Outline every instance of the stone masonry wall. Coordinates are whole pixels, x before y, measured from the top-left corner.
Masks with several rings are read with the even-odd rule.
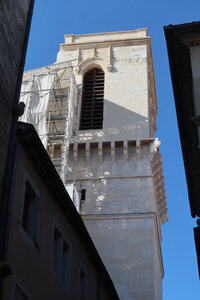
[[[0,0],[0,18],[1,22],[0,27],[0,87],[0,110],[1,114],[0,123],[0,162],[0,195],[2,192],[2,187],[4,179],[4,174],[7,155],[12,118],[12,110],[15,100],[15,95],[18,78],[18,74],[23,44],[28,12],[31,0],[18,0],[14,1],[10,0]]]

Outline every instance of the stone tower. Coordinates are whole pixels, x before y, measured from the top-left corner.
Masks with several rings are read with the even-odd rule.
[[[159,150],[159,141],[155,138],[157,106],[154,73],[150,38],[145,28],[133,31],[80,35],[65,35],[65,43],[61,44],[56,63],[71,61],[74,67],[76,80],[79,87],[78,132],[70,148],[68,182],[75,182],[77,189],[82,191],[81,214],[87,228],[108,270],[122,300],[143,299],[153,300],[162,299],[162,289],[163,267],[161,248],[161,225],[167,221],[166,212],[167,214],[161,157]]]
[[[39,81],[45,91],[47,83],[51,93],[45,93],[46,97],[51,97],[48,112],[42,112],[41,125],[37,127],[39,133],[65,185],[67,173],[67,184],[73,183],[82,196],[81,206],[77,205],[87,228],[102,259],[115,285],[121,300],[162,300],[162,289],[163,267],[161,249],[161,225],[167,221],[167,212],[163,179],[161,157],[159,150],[160,143],[154,136],[156,129],[157,102],[156,97],[154,73],[150,39],[145,28],[133,31],[80,35],[65,35],[65,44],[61,44],[56,63],[50,66],[28,72],[24,76],[24,82],[22,90],[22,102],[28,96],[30,100],[38,95],[32,92]],[[37,101],[27,105],[26,120],[30,121],[33,116],[41,115],[40,104],[36,111],[35,105]],[[70,77],[67,65],[71,65]],[[42,104],[46,103],[42,97]],[[57,166],[61,163],[60,170]]]

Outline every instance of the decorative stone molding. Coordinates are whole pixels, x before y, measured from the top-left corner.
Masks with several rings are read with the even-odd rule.
[[[111,144],[111,155],[112,161],[114,164],[115,160],[115,142],[112,141]]]
[[[107,69],[110,73],[112,70],[112,62],[111,64],[112,60],[112,48],[110,45],[108,48],[108,54],[107,65]]]
[[[142,147],[150,147],[151,159],[152,159],[152,149],[157,149],[156,146],[160,144],[157,141],[157,139],[155,143],[155,139],[143,139],[141,140],[133,140],[127,141],[129,140],[121,141],[110,141],[108,144],[108,141],[103,142],[99,142],[94,145],[94,143],[87,140],[86,142],[82,142],[78,143],[74,141],[73,146],[71,148],[73,152],[74,162],[77,163],[78,161],[78,145],[83,145],[80,147],[84,152],[83,156],[84,155],[86,159],[86,162],[89,164],[91,160],[91,144],[93,144],[93,148],[97,147],[96,148],[97,151],[93,152],[96,153],[96,157],[93,158],[96,159],[101,163],[103,162],[104,156],[104,147],[110,148],[109,149],[111,162],[114,163],[119,159],[124,159],[125,163],[127,161],[135,156],[138,160],[142,160],[142,154],[141,156],[142,151]],[[156,163],[154,172],[156,172],[157,168],[161,168],[162,165],[162,161],[158,164]],[[118,155],[118,151],[115,150],[119,147],[120,147],[122,152],[122,155]],[[154,166],[154,161],[153,159],[151,165]],[[152,142],[154,142],[155,146],[152,146]],[[130,146],[133,150],[129,150]]]
[[[141,160],[141,141],[140,140],[136,140],[136,151],[138,160]]]
[[[106,71],[106,66],[107,68],[106,62],[101,58],[94,56],[85,60],[75,67],[75,71],[77,75],[81,73],[83,73],[83,69],[85,71],[89,70],[92,66],[98,66],[98,65],[103,68],[104,71]]]
[[[151,168],[153,176],[154,185],[157,207],[159,219],[161,225],[168,221],[167,212],[168,212],[166,199],[165,192],[166,194],[165,187],[163,173],[162,164],[161,159],[162,157],[159,151],[160,141],[157,139],[155,139],[150,148]]]
[[[157,209],[158,217],[160,225],[168,221],[167,214],[167,205],[165,193],[166,193],[165,188],[162,165],[163,165],[161,159],[162,157],[159,151],[160,142],[157,138],[155,139],[142,139],[134,141],[111,141],[110,143],[106,142],[100,142],[95,145],[96,149],[93,153],[97,154],[91,154],[91,143],[87,141],[86,143],[79,143],[85,146],[80,148],[86,153],[82,153],[81,157],[85,157],[87,164],[90,164],[91,160],[91,155],[95,155],[97,156],[92,158],[95,159],[102,163],[104,158],[103,155],[103,150],[105,146],[109,148],[110,156],[112,163],[117,163],[119,158],[120,160],[124,158],[124,162],[127,162],[135,156],[138,161],[143,160],[141,153],[142,147],[148,147],[149,151],[149,158],[150,160],[151,172],[145,176],[153,177],[153,179]],[[77,164],[78,162],[78,143],[74,143],[73,150],[74,163]],[[118,156],[118,152],[116,149],[120,146],[123,154]],[[131,146],[134,150],[128,150]]]
[[[89,165],[90,159],[90,143],[86,143],[85,147],[85,151],[86,161]]]
[[[128,159],[128,141],[124,141],[123,143],[124,151],[124,159],[127,163]]]
[[[78,143],[74,143],[73,149],[73,153],[74,163],[77,164],[78,162]]]
[[[81,51],[82,51],[79,47],[77,50],[77,64],[74,69],[77,75],[83,72],[87,66],[98,64],[105,70],[103,71],[107,71],[111,72],[112,70],[112,47],[110,46],[109,45],[108,50],[107,58],[99,57],[97,54],[97,48],[95,47],[91,47],[93,54],[92,56],[82,61],[81,60]]]
[[[98,145],[98,154],[99,162],[102,163],[103,159],[103,146],[102,142],[99,142]]]

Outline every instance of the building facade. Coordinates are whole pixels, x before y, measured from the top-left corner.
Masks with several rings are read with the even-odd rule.
[[[14,182],[12,189],[12,204],[7,252],[7,261],[12,273],[4,279],[4,293],[1,299],[12,300],[39,300],[46,299],[53,300],[58,299],[62,300],[66,299],[83,300],[119,300],[119,299],[111,279],[84,225],[48,155],[43,146],[33,126],[29,124],[22,123],[18,123],[16,148],[15,157],[15,166],[13,174]]]
[[[21,83],[24,66],[29,33],[32,15],[34,0],[18,0],[14,2],[10,0],[6,1],[0,0],[0,18],[1,22],[0,27],[0,83],[0,109],[1,113],[0,128],[0,155],[1,159],[0,168],[0,299],[1,297],[1,279],[9,273],[5,259],[7,236],[9,213],[10,188],[12,177],[12,172],[14,152],[15,135],[17,120],[21,110],[17,106],[19,99]]]
[[[41,109],[28,104],[24,121],[32,118],[40,136],[44,139],[44,144],[64,183],[74,184],[80,195],[79,211],[95,245],[114,283],[121,300],[142,299],[162,299],[162,279],[164,275],[161,247],[161,227],[167,220],[167,213],[161,156],[159,150],[160,142],[155,138],[157,107],[154,72],[150,38],[145,28],[133,31],[83,35],[65,35],[65,43],[61,44],[56,63],[46,68],[25,72],[22,90],[22,96],[27,102],[26,95],[31,94],[32,99],[35,95],[34,89],[38,79],[55,74],[52,84],[48,86],[49,92],[49,103],[43,111],[47,125],[38,126],[37,120]],[[67,76],[65,72],[70,65],[71,70]]]
[[[22,59],[22,52],[27,50],[24,48],[25,35],[29,17],[29,8],[33,5],[33,1],[16,1],[14,5],[11,0],[6,1],[1,0],[0,4],[1,27],[0,34],[1,51],[0,58],[0,75],[1,85],[0,89],[1,101],[1,110],[2,116],[0,126],[1,141],[0,152],[1,159],[0,174],[0,193],[1,195],[4,178],[4,174],[8,148],[13,112],[13,108],[17,103],[16,99],[17,87],[18,84],[18,98],[19,96],[23,68],[21,70],[21,76],[19,79],[19,74],[21,63],[23,67],[24,61]]]
[[[199,199],[200,191],[199,181],[200,177],[200,155],[199,151],[200,139],[200,90],[199,86],[200,76],[200,22],[194,22],[183,24],[166,26],[164,29],[166,38],[169,60],[171,74],[178,122],[180,135],[181,144],[183,155],[186,175],[191,213],[193,218],[200,217],[200,203]],[[198,218],[197,223],[198,226],[194,228],[194,235],[196,244],[197,256],[200,275],[200,223]]]

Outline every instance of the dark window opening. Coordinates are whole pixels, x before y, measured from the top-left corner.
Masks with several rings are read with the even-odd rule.
[[[26,181],[25,192],[24,205],[22,221],[22,225],[24,229],[32,240],[36,243],[37,246],[39,246],[40,223],[39,212],[39,202],[38,197],[28,180]]]
[[[95,129],[102,129],[103,127],[103,114],[104,92],[104,73],[101,69],[95,68],[86,73],[83,80],[82,106],[81,111],[80,126],[80,130]]]
[[[81,202],[84,201],[85,201],[86,197],[86,189],[82,189],[81,192],[81,200],[80,198]]]
[[[67,285],[69,281],[69,264],[70,258],[69,256],[70,248],[66,241],[65,241],[63,237],[57,229],[56,227],[54,230],[53,250],[53,269],[59,280],[67,287]]]

